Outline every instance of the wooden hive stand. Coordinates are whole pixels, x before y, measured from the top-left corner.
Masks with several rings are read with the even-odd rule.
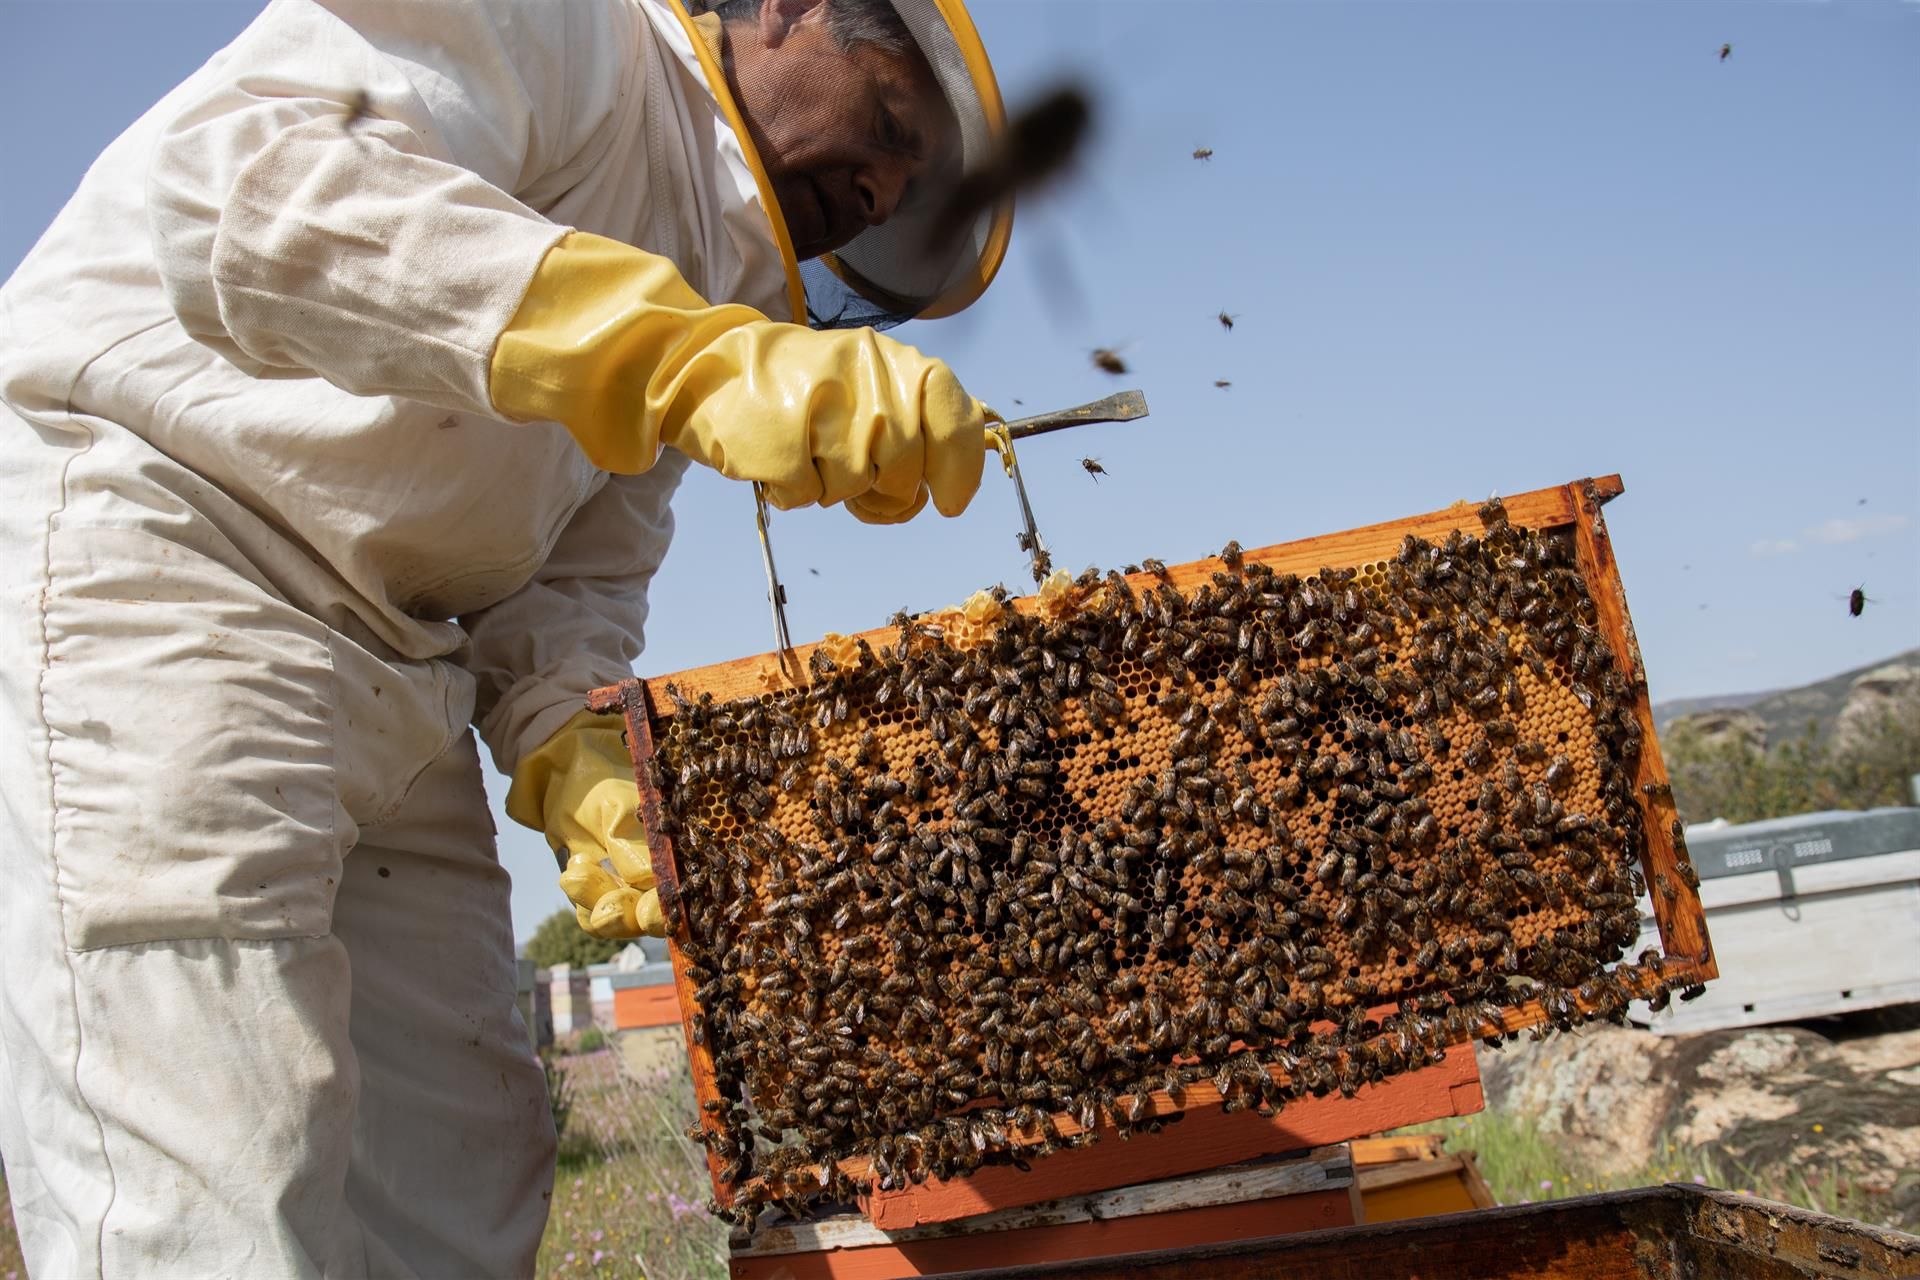
[[[1472,1048],[1456,1045],[1441,1064],[1365,1087],[1355,1097],[1301,1098],[1273,1116],[1197,1109],[1158,1132],[1056,1153],[1033,1163],[1028,1172],[998,1165],[952,1181],[933,1180],[897,1191],[870,1193],[851,1211],[804,1224],[787,1223],[732,1235],[731,1275],[737,1280],[889,1280],[1198,1247],[1353,1225],[1367,1221],[1349,1140],[1415,1123],[1478,1112],[1485,1104]]]

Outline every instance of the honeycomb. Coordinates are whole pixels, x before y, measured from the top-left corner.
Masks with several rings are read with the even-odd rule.
[[[762,1199],[849,1199],[839,1162],[860,1158],[885,1189],[1162,1122],[1202,1083],[1228,1107],[1273,1108],[1436,1062],[1449,1042],[1501,1035],[1504,1011],[1537,999],[1555,1026],[1620,1013],[1630,995],[1664,988],[1656,955],[1615,965],[1637,933],[1643,827],[1631,780],[1642,733],[1565,533],[1522,530],[1491,502],[1482,532],[1432,544],[1410,536],[1391,560],[1298,578],[1243,559],[1231,543],[1211,581],[1183,593],[1161,576],[1139,590],[1120,574],[1056,577],[1029,608],[1012,610],[996,592],[936,621],[903,617],[884,652],[842,637],[815,650],[808,683],[726,703],[675,698],[648,765],[679,869],[678,931],[700,1010],[691,1030],[711,1054],[718,1089],[701,1130],[744,1217]]]

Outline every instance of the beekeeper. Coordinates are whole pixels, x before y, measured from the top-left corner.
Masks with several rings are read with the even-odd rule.
[[[960,309],[987,285],[1004,250],[1011,210],[995,206],[946,244],[926,238],[942,194],[1001,127],[992,74],[959,0],[738,0],[691,19],[671,0],[275,0],[249,29],[112,143],[0,295],[0,699],[5,848],[0,861],[0,1152],[29,1268],[42,1275],[529,1275],[551,1196],[553,1134],[541,1075],[516,1012],[508,878],[497,863],[472,726],[513,781],[509,811],[576,855],[564,883],[593,930],[612,937],[660,927],[617,730],[581,713],[585,692],[628,675],[672,524],[669,501],[689,459],[762,484],[777,506],[839,503],[871,523],[963,509],[982,473],[983,410],[943,364],[858,324]]]

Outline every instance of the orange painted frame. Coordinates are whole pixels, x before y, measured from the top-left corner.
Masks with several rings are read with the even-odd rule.
[[[1456,1044],[1442,1063],[1366,1086],[1353,1097],[1300,1098],[1268,1117],[1248,1110],[1230,1114],[1220,1108],[1188,1109],[1178,1121],[1156,1134],[1137,1133],[1126,1141],[1108,1138],[1090,1146],[1060,1151],[1034,1163],[1026,1174],[1010,1166],[987,1166],[962,1179],[934,1180],[892,1191],[870,1193],[860,1204],[875,1228],[896,1230],[1196,1173],[1279,1153],[1335,1144],[1419,1122],[1470,1114],[1484,1109],[1484,1096],[1472,1047]]]
[[[1633,711],[1641,726],[1643,746],[1636,774],[1646,833],[1643,866],[1665,955],[1658,983],[1646,982],[1644,994],[1678,982],[1704,982],[1717,975],[1699,896],[1678,869],[1686,857],[1647,698],[1645,671],[1600,507],[1625,490],[1619,476],[1610,474],[1502,499],[1511,524],[1539,531],[1571,528],[1579,568],[1596,605],[1596,621],[1630,686]],[[661,894],[670,912],[679,877],[671,840],[661,827],[660,796],[648,780],[646,764],[654,752],[654,724],[672,716],[672,701],[651,691],[672,682],[687,696],[710,692],[717,702],[764,693],[763,672],[781,669],[773,655],[761,655],[595,690],[588,700],[593,711],[624,713],[641,796],[641,813]],[[1478,534],[1481,525],[1474,505],[1460,502],[1427,514],[1244,552],[1244,560],[1267,564],[1280,572],[1313,573],[1324,567],[1351,567],[1391,557],[1409,533],[1434,542],[1457,530]],[[712,1056],[691,1030],[698,1003],[686,969],[683,932],[668,939],[698,1101],[719,1098]],[[1222,1100],[1208,1082],[1188,1086],[1183,1104],[1160,1092],[1152,1096],[1152,1114],[1197,1113]],[[1475,1034],[1522,1030],[1548,1020],[1538,1000],[1508,1009],[1498,1027],[1482,1024]],[[1169,568],[1167,578],[1181,590],[1198,586],[1224,565],[1215,557]],[[710,1150],[707,1157],[717,1202],[726,1207],[735,1201],[735,1186],[721,1177],[724,1162]],[[839,1161],[840,1170],[855,1182],[869,1182],[872,1171],[864,1158]],[[893,627],[859,633],[878,652],[897,637]],[[1071,1137],[1081,1130],[1071,1116],[1051,1117],[1056,1133]],[[795,647],[792,668],[803,672],[814,644]],[[1128,579],[1137,590],[1152,586],[1158,579],[1144,572]],[[702,1110],[701,1125],[717,1130],[720,1120]],[[1010,602],[1016,610],[1034,607],[1029,597]],[[1436,1116],[1408,1116],[1393,1123],[1411,1123]],[[1037,1144],[1042,1136],[1021,1134],[1019,1140]]]
[[[614,991],[614,1018],[616,1030],[639,1029],[674,1025],[681,1021],[678,994],[674,986],[663,984],[646,987],[618,988]]]
[[[1306,1192],[1264,1200],[1190,1208],[1125,1218],[1019,1228],[984,1236],[955,1236],[904,1244],[734,1260],[730,1267],[731,1280],[901,1280],[906,1277],[955,1275],[990,1268],[1026,1267],[1156,1250],[1236,1242],[1356,1225],[1355,1193],[1351,1186],[1332,1190]]]

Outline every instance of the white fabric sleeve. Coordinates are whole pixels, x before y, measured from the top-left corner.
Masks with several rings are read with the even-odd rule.
[[[514,594],[482,611],[460,618],[470,637],[465,661],[477,684],[474,722],[501,772],[510,776],[520,760],[585,708],[586,693],[629,677],[640,651],[648,606],[645,590],[666,553],[674,524],[669,502],[688,461],[671,448],[645,476],[614,476],[574,514],[539,573]]]
[[[555,196],[608,145],[610,112],[638,74],[638,14],[620,0],[278,0],[246,32],[173,96],[174,112],[152,156],[148,176],[149,226],[162,283],[187,331],[257,376],[315,373],[356,394],[400,396],[495,417],[487,389],[491,353],[547,249],[566,232],[529,207]]]

